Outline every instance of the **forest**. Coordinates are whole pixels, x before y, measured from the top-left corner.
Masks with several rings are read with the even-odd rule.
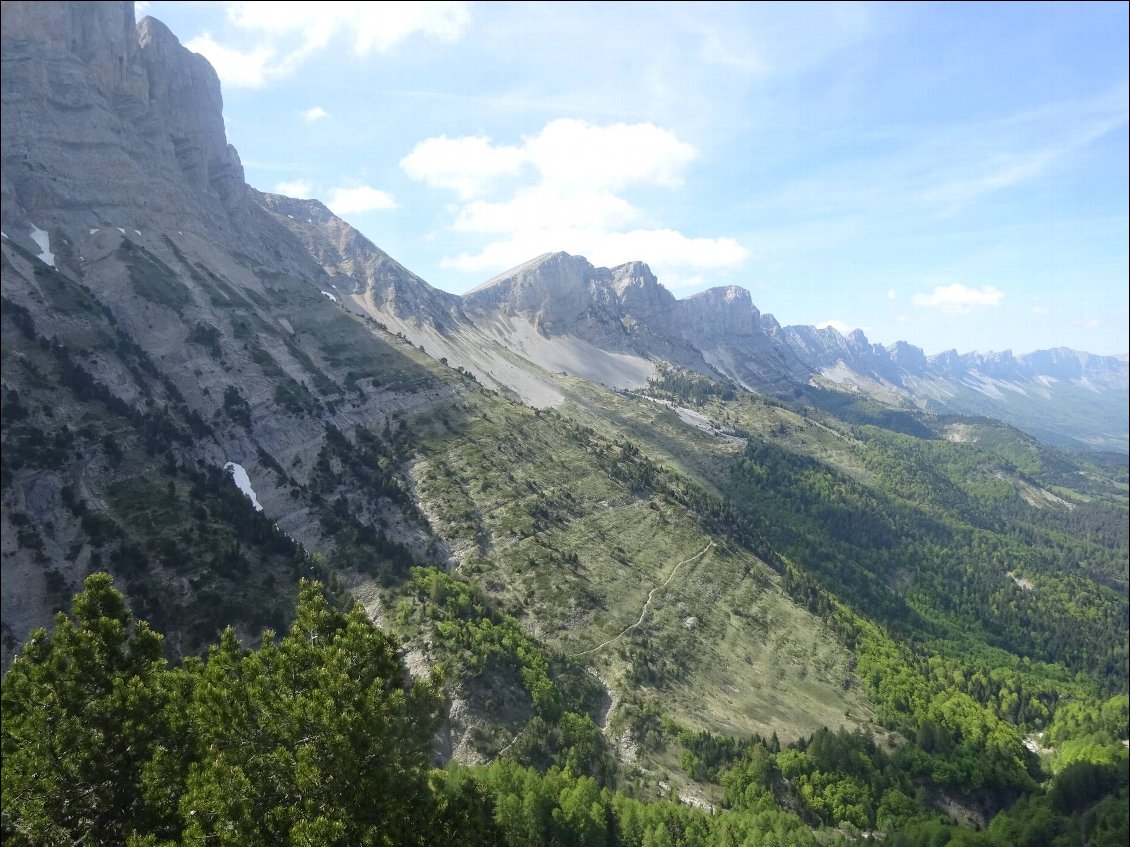
[[[1126,695],[1062,706],[1043,734],[1058,752],[1046,762],[1020,745],[1018,728],[970,697],[908,670],[890,646],[864,650],[866,675],[913,731],[881,745],[865,733],[823,730],[789,745],[757,737],[735,740],[664,726],[665,743],[682,745],[684,767],[725,789],[722,807],[700,810],[671,798],[643,802],[619,788],[616,766],[591,718],[568,710],[577,693],[559,690],[546,658],[472,592],[443,574],[418,570],[414,576],[422,617],[462,632],[452,639],[478,663],[512,665],[530,686],[547,743],[477,766],[436,767],[432,739],[444,720],[442,669],[414,679],[399,660],[397,639],[373,625],[361,606],[337,608],[318,582],[303,581],[291,625],[282,636],[266,630],[257,649],[245,649],[230,628],[203,655],[172,663],[163,656],[161,635],[131,613],[107,574],[93,574],[50,633],[39,630],[3,679],[3,839],[13,845],[376,845],[557,845],[568,847],[847,844],[870,832],[892,845],[983,845],[987,847],[1126,844],[1127,824]],[[928,803],[929,786],[952,781],[996,793],[1012,802],[980,832],[946,822]]]

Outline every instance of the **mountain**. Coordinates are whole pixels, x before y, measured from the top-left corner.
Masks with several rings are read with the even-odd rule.
[[[1075,449],[1127,453],[1128,368],[1124,357],[1102,356],[1060,348],[1016,356],[1009,352],[959,354],[953,350],[927,357],[921,349],[900,341],[888,348],[871,344],[858,329],[846,339],[833,329],[817,330],[810,327],[786,327],[785,342],[802,361],[829,383],[902,404],[911,404],[926,411],[992,417],[1007,421],[1052,444]]]
[[[771,569],[747,549],[719,551],[706,528],[654,494],[644,498],[622,471],[650,467],[633,454],[609,468],[607,456],[620,431],[593,428],[510,401],[521,391],[552,406],[585,387],[516,354],[505,326],[528,320],[525,313],[490,321],[488,307],[435,290],[317,203],[258,192],[245,184],[237,153],[225,141],[218,77],[156,20],[133,21],[131,4],[3,4],[2,451],[2,606],[4,661],[97,569],[112,572],[132,608],[165,633],[170,656],[198,652],[229,623],[250,643],[264,627],[284,630],[299,576],[317,576],[332,586],[338,603],[353,595],[380,621],[415,592],[410,567],[423,564],[490,573],[487,592],[546,640],[529,655],[584,651],[644,605],[649,581],[682,562],[684,605],[698,610],[719,579],[732,586],[728,603],[767,610],[769,642],[824,659],[820,675],[794,665],[750,702],[783,701],[794,683],[821,694],[791,715],[712,703],[703,712],[718,726],[790,736],[843,721],[844,704],[865,712],[859,691],[842,689],[849,656],[828,629],[771,581]],[[451,684],[452,716],[440,749],[470,762],[498,751],[532,716],[522,676],[503,670],[482,677],[468,664]],[[544,349],[584,368],[592,357],[645,385],[654,365],[630,353],[632,334],[607,353],[595,310],[587,337]],[[680,670],[681,680],[722,670],[749,683],[773,654],[725,647],[726,629],[689,630],[686,613],[655,626],[727,650],[718,667]],[[593,280],[613,310],[669,298],[643,266],[628,266]],[[419,669],[440,659],[433,636],[423,629],[410,642]],[[582,672],[569,686],[596,715],[603,687]],[[517,574],[532,561],[559,575],[527,585]],[[506,508],[469,505],[493,487]],[[678,709],[693,715],[693,686]],[[614,397],[602,392],[588,402],[595,410]],[[647,337],[682,354],[687,345]],[[610,680],[611,696],[619,701],[624,683]],[[462,355],[484,376],[459,369]],[[532,327],[530,348],[547,339]]]
[[[1086,451],[1124,453],[1130,450],[1126,409],[1130,398],[1130,370],[1124,357],[1104,357],[1061,348],[1014,357],[1010,352],[960,355],[953,351],[927,357],[921,349],[902,341],[888,347],[871,343],[859,329],[846,337],[831,327],[783,326],[756,308],[748,291],[737,286],[715,287],[677,301],[642,261],[598,269],[584,258],[563,253],[544,254],[479,285],[460,297],[436,290],[400,266],[315,201],[276,200],[314,211],[288,213],[288,222],[328,272],[348,277],[349,304],[451,364],[471,371],[481,382],[534,405],[553,406],[565,397],[555,374],[565,374],[620,389],[637,389],[655,376],[658,363],[666,362],[733,383],[750,391],[781,397],[800,397],[815,385],[853,392],[895,407],[1003,419],[1057,446]]]
[[[219,80],[206,61],[184,49],[164,25],[148,17],[135,26],[129,3],[3,4],[3,309],[4,495],[3,622],[6,654],[52,611],[89,568],[106,567],[132,575],[134,605],[165,626],[178,649],[192,649],[224,619],[256,629],[289,605],[294,572],[321,567],[301,551],[325,549],[343,520],[390,526],[383,547],[419,557],[434,540],[401,489],[376,469],[365,469],[367,490],[334,482],[326,467],[340,431],[368,427],[375,434],[437,404],[449,408],[463,381],[405,343],[343,312],[335,284],[340,282],[286,225],[286,211],[246,185],[237,153],[225,141]],[[268,521],[230,497],[223,470],[228,462],[246,469]],[[403,270],[381,254],[366,270],[375,275]],[[370,443],[370,451],[390,451],[396,435]]]
[[[1000,814],[986,843],[1006,844],[1030,816],[1072,844],[1123,821],[1128,607],[1125,459],[1062,451],[988,415],[1026,413],[1076,441],[1099,431],[1095,401],[1125,390],[1127,361],[1071,353],[926,357],[911,345],[874,346],[860,333],[781,326],[737,286],[675,299],[640,261],[605,269],[565,253],[545,254],[458,297],[433,288],[319,203],[255,191],[225,138],[218,77],[156,20],[135,22],[132,3],[2,4],[3,237],[0,241],[0,554],[4,673],[4,841],[80,843],[95,819],[106,843],[177,843],[239,823],[240,843],[346,843],[355,817],[385,803],[355,792],[404,772],[435,806],[399,805],[408,843],[756,843],[811,844],[887,829],[893,843],[940,843]],[[1068,390],[1085,392],[1073,419],[1049,413]],[[393,713],[403,752],[383,757]],[[983,396],[972,417],[950,407]],[[427,772],[431,760],[476,766]]]

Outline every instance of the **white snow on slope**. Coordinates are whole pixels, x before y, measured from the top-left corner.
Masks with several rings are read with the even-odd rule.
[[[41,251],[38,258],[50,267],[55,267],[55,257],[50,248],[50,241],[49,234],[45,231],[40,229],[33,224],[32,226],[31,237]]]
[[[338,299],[333,293],[323,290],[322,289],[321,293],[336,303]]]
[[[226,471],[232,475],[233,480],[239,489],[251,500],[252,504],[257,511],[263,511],[262,507],[258,500],[247,473],[245,469],[240,464],[229,462],[224,466]]]

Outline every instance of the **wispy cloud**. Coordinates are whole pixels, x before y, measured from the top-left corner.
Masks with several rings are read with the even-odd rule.
[[[329,117],[329,113],[325,109],[320,106],[315,106],[300,113],[303,119],[308,123],[312,123]]]
[[[978,309],[997,306],[1003,298],[1003,293],[992,286],[983,286],[978,289],[971,289],[960,283],[944,286],[936,286],[930,294],[921,293],[915,294],[912,301],[915,306],[933,308],[949,314],[966,314]]]
[[[1085,99],[1054,102],[992,120],[942,125],[927,133],[893,131],[876,152],[826,164],[750,198],[760,212],[796,222],[775,226],[765,255],[785,255],[816,246],[839,246],[876,226],[901,231],[908,221],[931,227],[940,218],[951,218],[993,195],[1015,194],[1087,155],[1089,147],[1128,124],[1128,86],[1123,83]],[[826,228],[825,238],[820,244],[790,237],[791,228],[806,235]]]
[[[186,42],[188,48],[203,55],[213,64],[224,83],[234,87],[258,88],[294,72],[311,56],[325,49],[336,40],[346,41],[355,56],[365,56],[375,52],[387,52],[412,36],[421,35],[443,42],[457,41],[471,22],[468,4],[458,2],[401,2],[393,4],[377,4],[360,2],[281,3],[234,2],[226,4],[227,18],[240,37],[237,43],[219,43],[208,31]]]
[[[398,205],[391,194],[367,185],[352,187],[337,187],[329,190],[326,204],[336,215],[345,216],[367,212],[394,209]]]
[[[451,224],[455,230],[488,238],[481,250],[444,258],[443,265],[468,272],[500,271],[544,252],[560,249],[582,254],[598,264],[615,264],[643,257],[659,272],[684,280],[688,270],[739,266],[750,252],[733,238],[693,237],[669,228],[647,225],[643,214],[623,194],[634,186],[678,188],[686,168],[698,151],[667,130],[650,123],[599,125],[559,118],[518,145],[495,145],[488,137],[432,138],[420,142],[400,163],[407,176],[426,184],[454,191],[462,199]],[[513,182],[501,200],[490,197],[505,178]]]

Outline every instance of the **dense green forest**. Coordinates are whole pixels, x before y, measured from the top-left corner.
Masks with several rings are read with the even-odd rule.
[[[230,629],[201,657],[170,664],[162,655],[161,635],[134,617],[106,574],[93,574],[50,633],[38,631],[3,678],[3,838],[13,845],[434,845],[750,845],[847,844],[862,833],[881,833],[891,845],[1123,845],[1128,837],[1127,812],[1126,695],[1062,706],[1044,734],[1059,750],[1046,761],[1017,749],[1015,729],[967,696],[911,679],[897,651],[864,650],[870,675],[888,674],[911,687],[888,696],[914,701],[903,710],[920,719],[916,733],[881,744],[865,733],[823,730],[784,747],[775,738],[730,739],[664,726],[665,743],[682,746],[684,767],[725,790],[722,807],[704,811],[667,798],[643,803],[618,784],[616,767],[591,719],[568,709],[585,696],[558,686],[551,664],[536,646],[455,579],[421,569],[414,576],[418,611],[404,612],[454,630],[453,642],[479,662],[510,664],[531,689],[548,743],[475,767],[434,768],[432,738],[443,720],[442,671],[413,680],[397,658],[398,641],[373,625],[362,608],[336,609],[318,583],[303,582],[292,624],[282,637],[265,631],[258,649],[245,649]],[[966,785],[1005,792],[1015,801],[980,833],[945,822],[931,807],[927,795],[952,768],[965,772]],[[533,753],[544,758],[538,767],[522,759]]]

